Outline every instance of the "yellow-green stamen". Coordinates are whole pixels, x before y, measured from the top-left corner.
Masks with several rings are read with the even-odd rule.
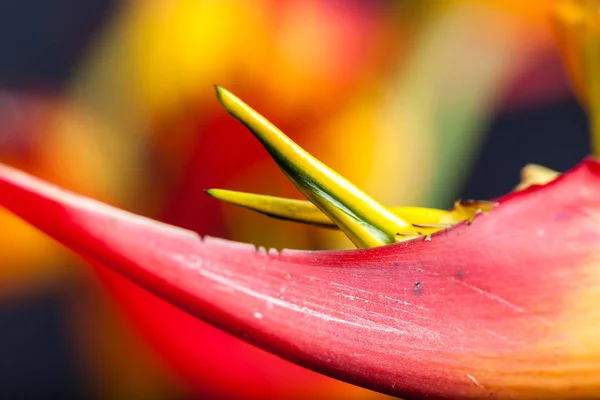
[[[255,211],[274,218],[302,223],[329,228],[337,229],[337,225],[322,212],[315,205],[308,201],[283,198],[272,196],[248,193],[219,189],[208,189],[206,193],[219,200]]]
[[[230,92],[220,87],[216,87],[218,97],[220,102],[231,115],[247,126],[268,151],[281,169],[302,193],[308,199],[333,221],[359,247],[372,247],[396,242],[396,234],[400,232],[413,232],[413,228],[409,223],[396,216],[348,181],[312,156],[300,147],[262,116]]]
[[[313,204],[307,201],[234,191],[219,189],[210,189],[205,191],[214,198],[264,214],[270,217],[297,222],[328,228],[337,228],[335,224]],[[421,235],[430,234],[449,227],[465,220],[472,220],[478,212],[488,212],[492,207],[492,203],[484,201],[457,201],[452,211],[419,207],[388,207],[389,212],[408,222],[416,229],[412,231],[400,233],[396,238],[406,239]]]

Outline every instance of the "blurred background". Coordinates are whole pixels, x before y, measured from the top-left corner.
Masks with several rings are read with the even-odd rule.
[[[221,84],[249,103],[305,148],[385,204],[449,207],[456,198],[493,198],[513,189],[521,167],[532,161],[564,172],[588,153],[587,123],[566,82],[549,17],[555,1],[381,0],[130,0],[0,0],[0,160],[77,192],[144,215],[205,234],[268,246],[314,249],[352,247],[341,235],[271,219],[216,202],[203,193],[203,189],[215,187],[300,198],[255,139],[217,105],[212,84]],[[102,267],[88,265],[4,211],[0,209],[0,398],[204,399],[387,398],[382,395],[329,379],[271,356],[198,321]]]

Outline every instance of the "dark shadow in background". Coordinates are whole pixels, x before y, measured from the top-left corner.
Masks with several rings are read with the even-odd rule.
[[[77,362],[73,356],[73,344],[69,342],[66,327],[66,313],[69,300],[67,294],[59,291],[40,294],[9,302],[0,302],[0,399],[66,399],[83,398],[83,377],[77,369]]]
[[[590,152],[587,120],[580,106],[572,99],[538,109],[515,111],[497,118],[490,127],[481,153],[460,198],[490,199],[509,192],[518,182],[521,168],[528,163],[536,163],[563,172],[571,168],[585,157]]]
[[[116,2],[111,0],[0,0],[0,90],[16,89],[57,90],[77,67],[88,44],[107,17]],[[18,301],[0,302],[0,399],[64,399],[93,398],[84,388],[83,373],[78,370],[72,343],[69,343],[67,313],[68,305],[74,300],[69,297],[68,288]]]
[[[106,0],[0,0],[0,88],[59,88],[76,67],[88,42],[110,13],[115,2]],[[67,338],[67,308],[68,296],[60,293],[51,293],[44,296],[0,306],[0,398],[73,398],[88,397],[89,393],[84,396],[82,377],[76,366]],[[496,197],[512,189],[518,179],[519,171],[526,163],[533,162],[563,171],[571,167],[588,153],[587,125],[581,110],[572,100],[541,109],[518,111],[500,117],[493,123],[476,167],[460,197],[484,199]]]
[[[86,46],[108,15],[116,2],[111,0],[0,0],[0,89],[11,87],[55,88],[60,86],[70,75],[77,65]]]

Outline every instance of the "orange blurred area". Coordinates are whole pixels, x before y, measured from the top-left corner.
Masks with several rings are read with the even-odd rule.
[[[548,1],[462,1],[256,0],[201,0],[154,1],[140,0],[114,4],[58,91],[28,85],[26,90],[10,87],[0,93],[0,160],[74,191],[117,206],[205,234],[234,239],[270,247],[317,248],[350,247],[349,242],[337,234],[272,220],[221,204],[205,195],[203,189],[215,187],[292,197],[300,197],[252,136],[217,105],[212,84],[223,85],[263,114],[306,149],[386,204],[451,204],[474,161],[486,123],[501,109],[550,101],[567,94],[551,36]],[[51,286],[81,294],[83,300],[69,309],[74,347],[91,391],[103,398],[164,398],[209,395],[213,398],[380,398],[384,396],[318,375],[258,350],[200,322],[98,265],[94,270],[16,218],[0,210],[0,243],[2,292],[7,298],[24,296]]]

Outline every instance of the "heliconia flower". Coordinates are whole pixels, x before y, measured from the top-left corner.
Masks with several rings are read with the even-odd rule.
[[[553,398],[595,397],[600,387],[600,344],[598,338],[600,287],[600,232],[597,221],[600,210],[600,162],[591,158],[546,185],[535,185],[497,200],[493,208],[432,235],[420,236],[410,215],[400,218],[382,207],[370,208],[369,201],[358,189],[306,153],[231,93],[219,88],[220,99],[228,111],[251,128],[285,172],[316,206],[364,249],[340,251],[270,251],[223,240],[199,237],[194,233],[122,211],[90,199],[72,194],[10,167],[0,166],[0,204],[86,258],[112,269],[182,309],[230,333],[289,360],[339,379],[404,398],[480,398],[484,397]],[[419,237],[398,243],[390,226]]]
[[[10,167],[0,166],[0,204],[92,262],[108,267],[177,307],[217,327],[288,360],[333,377],[385,393],[410,398],[595,398],[600,388],[600,345],[596,326],[600,320],[599,231],[597,221],[600,204],[600,162],[590,157],[564,175],[534,165],[526,168],[518,191],[491,202],[457,202],[454,210],[384,207],[300,148],[257,113],[224,89],[218,89],[219,98],[228,111],[252,130],[284,172],[311,203],[212,190],[211,194],[272,215],[310,223],[338,227],[361,249],[341,251],[270,251],[223,240],[199,237],[192,232],[132,214],[58,188]]]
[[[281,216],[281,210],[288,219],[293,219],[294,214],[298,214],[300,220],[308,218],[301,215],[307,215],[320,225],[326,225],[322,218],[327,217],[351,239],[357,247],[369,247],[393,243],[424,234],[428,234],[466,219],[472,219],[476,211],[490,210],[489,205],[484,205],[480,202],[475,202],[470,205],[473,211],[459,201],[453,211],[418,208],[404,208],[386,209],[337,173],[316,159],[286,136],[268,121],[234,95],[221,87],[216,87],[218,98],[231,115],[248,127],[269,152],[284,173],[294,184],[314,205],[316,210],[307,205],[288,199],[261,198],[257,201],[253,200],[252,195],[211,190],[207,192],[215,197],[237,202],[238,204],[248,206],[248,201],[259,206],[251,207],[273,215]],[[270,212],[274,205],[279,210],[275,212]],[[261,206],[267,200],[268,207]]]
[[[514,103],[514,98],[502,100],[506,86],[537,58],[539,29],[521,18],[522,10],[499,11],[492,5],[439,0],[424,8],[383,2],[339,1],[217,1],[179,0],[172,2],[143,1],[126,3],[100,33],[70,82],[66,82],[67,102],[80,108],[99,128],[93,136],[78,130],[59,129],[60,147],[47,147],[48,131],[41,129],[44,145],[37,149],[55,162],[40,169],[27,171],[82,194],[201,233],[281,247],[339,247],[348,243],[343,237],[338,245],[334,234],[266,220],[262,224],[240,223],[239,214],[245,211],[223,206],[202,193],[207,187],[229,187],[292,196],[293,190],[270,164],[268,156],[234,119],[221,112],[208,87],[212,82],[226,83],[251,104],[276,119],[279,126],[308,148],[318,143],[319,155],[386,204],[421,204],[426,196],[445,202],[453,197],[430,179],[438,179],[450,188],[465,175],[466,167],[444,168],[438,165],[454,159],[466,160],[479,142],[475,139],[500,102]],[[186,314],[106,269],[96,268],[102,286],[129,320],[126,329],[112,321],[122,317],[117,311],[102,317],[89,306],[76,308],[86,321],[81,324],[91,378],[102,390],[118,390],[116,397],[171,386],[171,373],[188,389],[212,398],[266,398],[307,398],[307,394],[327,390],[330,398],[382,397],[307,371],[239,341]],[[39,261],[28,275],[45,282],[39,266],[64,266],[68,263],[48,258],[32,248],[33,244],[3,224],[11,259],[23,255]],[[5,211],[12,224],[35,235],[53,251],[57,246]],[[436,159],[417,175],[407,172],[417,159]],[[140,336],[101,341],[112,327],[123,336],[133,330]],[[383,149],[411,149],[402,157],[390,157]],[[20,272],[28,270],[3,258],[8,269]],[[395,171],[396,184],[387,187],[387,171]],[[166,362],[167,371],[152,364],[156,355]],[[341,134],[348,145],[341,153],[336,147]],[[68,148],[83,164],[63,157]],[[87,292],[98,305],[107,297]],[[72,181],[57,180],[48,172],[70,177]],[[545,100],[549,97],[544,89],[533,91]],[[133,353],[136,346],[153,351]],[[154,386],[140,384],[144,375]],[[97,194],[104,188],[113,191],[108,195]],[[90,325],[106,327],[101,334]],[[425,188],[435,188],[438,194],[428,194]],[[86,174],[91,165],[99,174]],[[208,363],[217,353],[221,361]],[[238,376],[233,386],[229,381],[231,375]],[[449,145],[436,141],[439,134]],[[485,63],[466,61],[476,57]],[[214,150],[228,148],[227,155]],[[95,146],[80,146],[91,140]]]

